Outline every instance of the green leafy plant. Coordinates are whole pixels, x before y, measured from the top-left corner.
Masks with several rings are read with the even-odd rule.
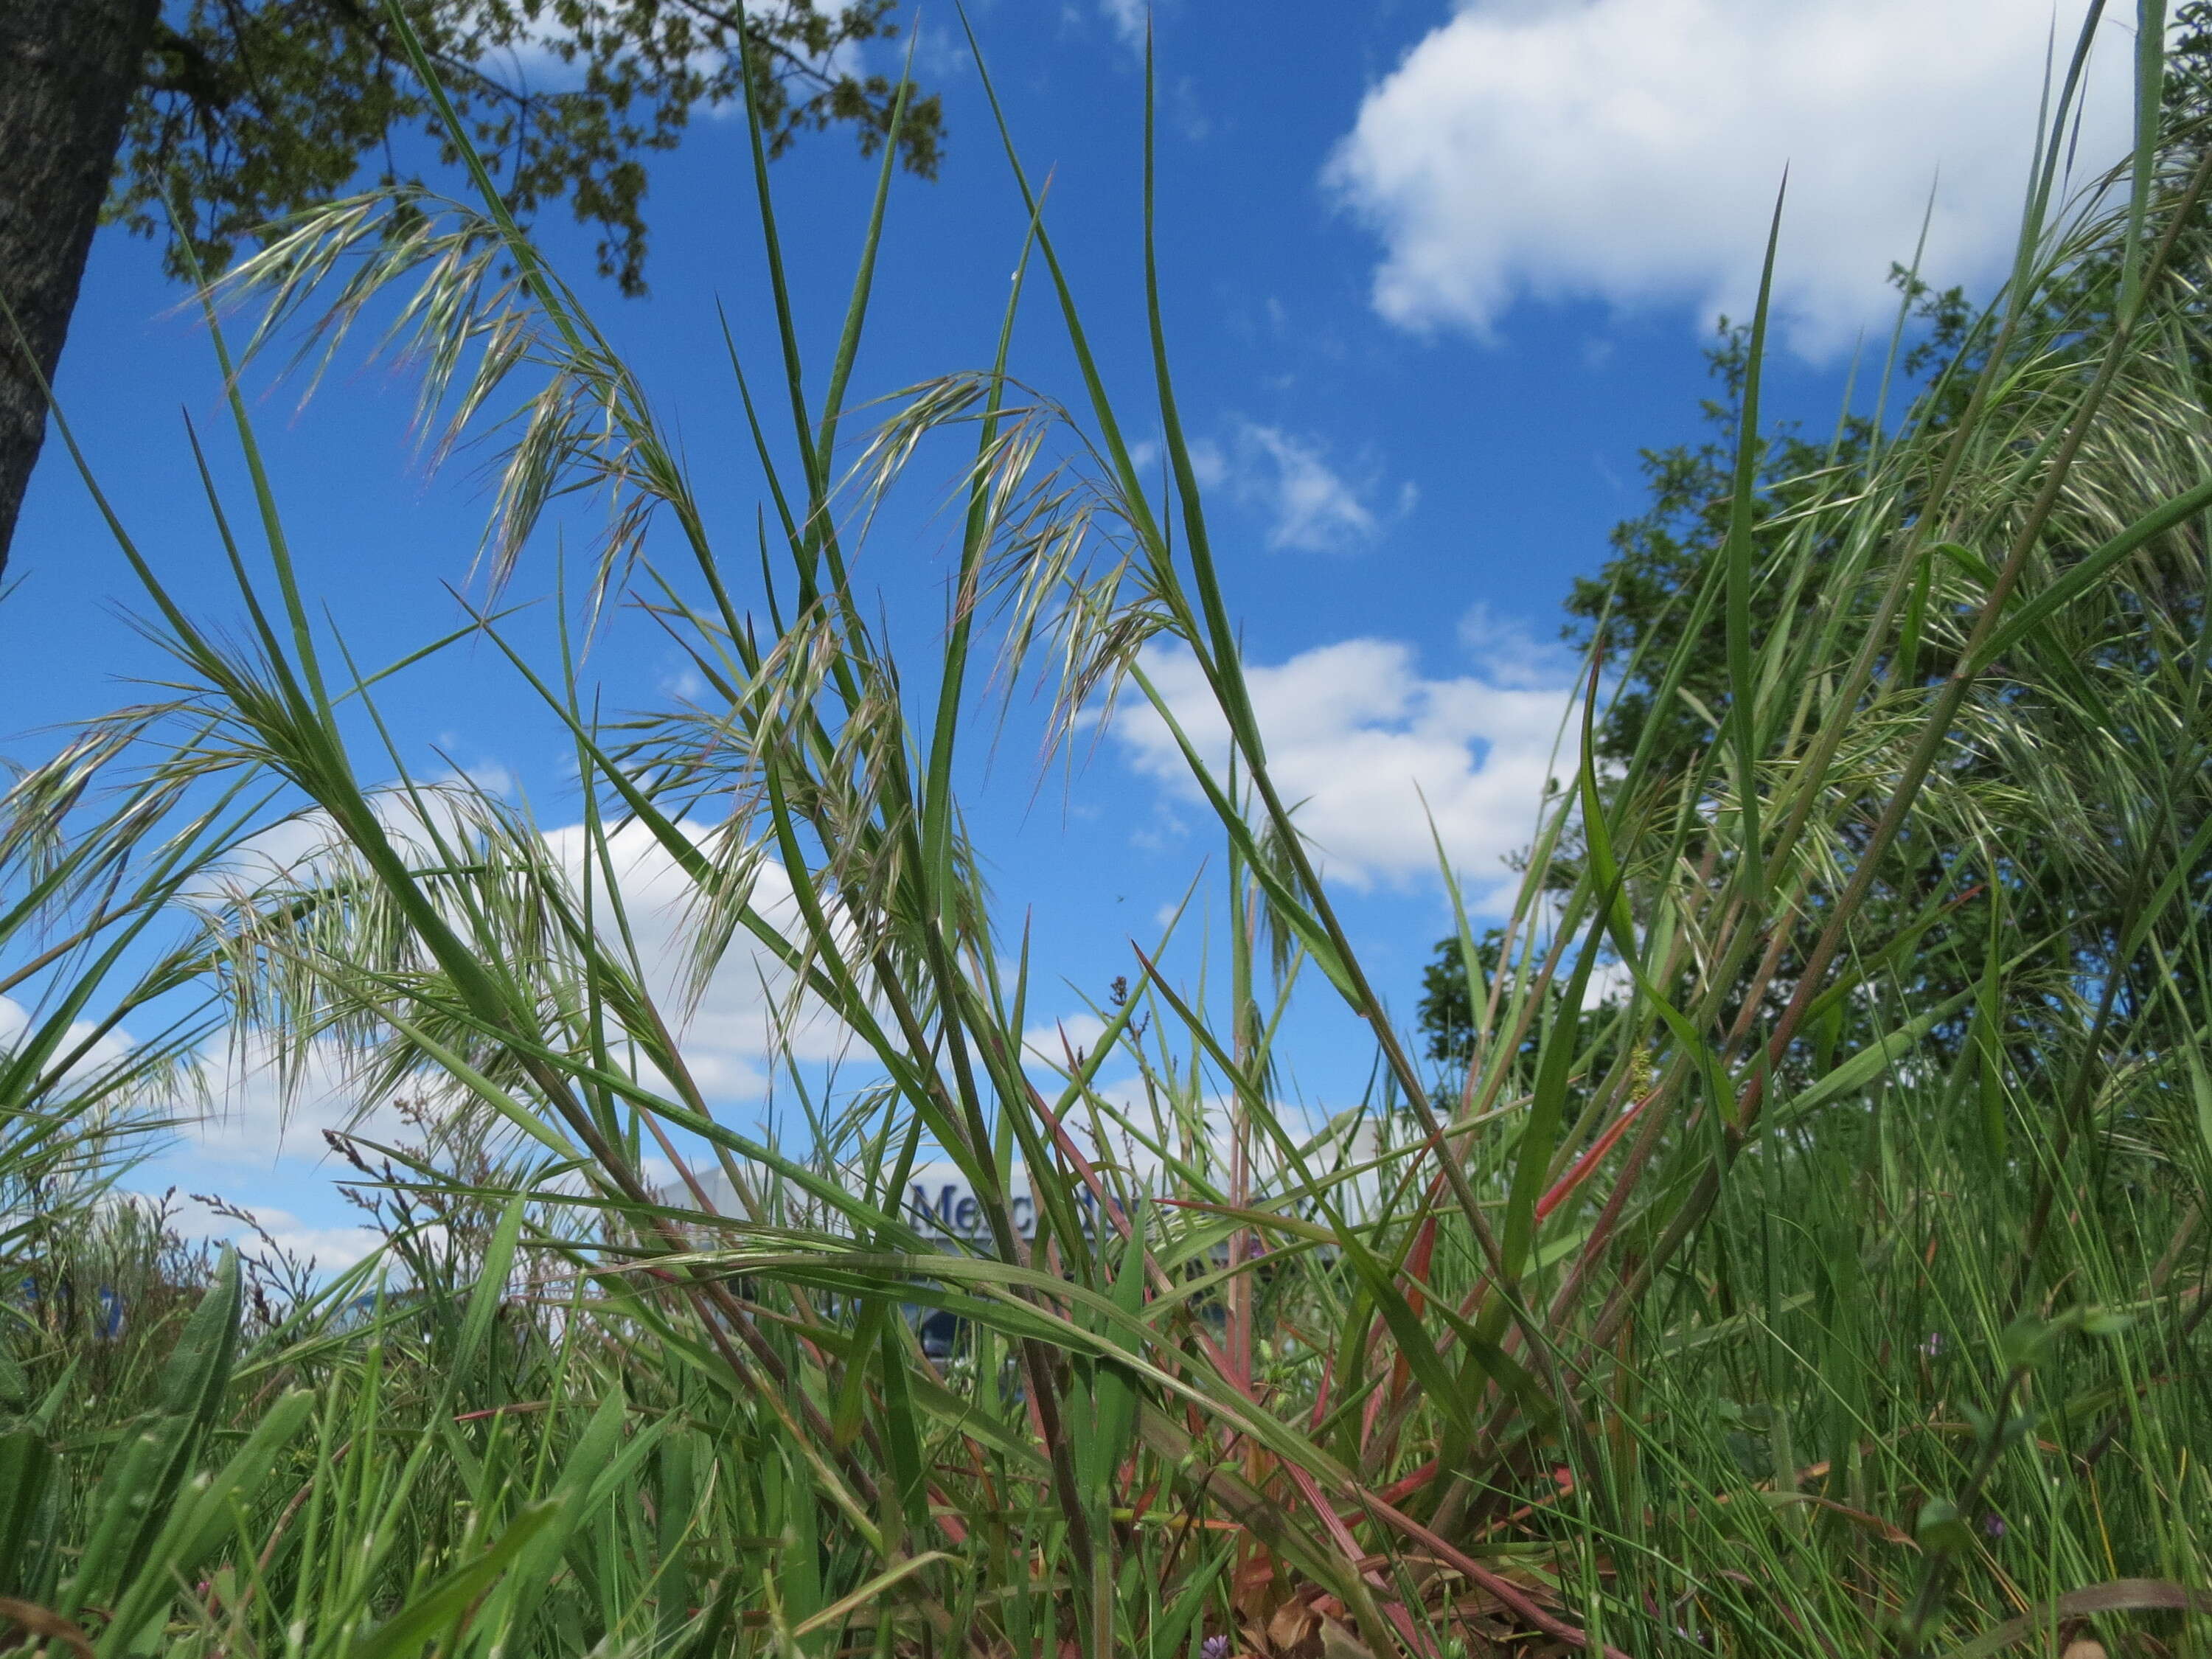
[[[1274,781],[1178,412],[1150,222],[1141,225],[1152,387],[1140,418],[1111,396],[1037,195],[996,355],[912,390],[849,442],[848,398],[894,179],[887,152],[854,286],[824,370],[804,368],[758,113],[750,130],[775,302],[772,394],[732,349],[765,479],[765,558],[751,525],[728,555],[641,388],[476,166],[481,202],[402,192],[336,204],[228,280],[269,303],[256,349],[302,320],[331,350],[379,294],[397,295],[429,410],[507,441],[492,549],[503,580],[520,580],[557,495],[605,495],[587,614],[635,596],[682,645],[706,690],[620,722],[595,714],[571,649],[537,661],[488,607],[469,631],[538,693],[580,780],[576,850],[556,848],[522,806],[366,744],[382,685],[317,618],[234,392],[258,545],[230,539],[243,631],[221,635],[169,598],[158,560],[116,526],[171,651],[174,702],[106,730],[155,750],[170,813],[230,799],[313,828],[313,850],[282,870],[194,899],[192,981],[289,1058],[340,1055],[362,1097],[445,1126],[423,1147],[353,1146],[390,1260],[416,1265],[375,1290],[377,1263],[261,1330],[237,1336],[237,1267],[227,1265],[177,1349],[154,1422],[114,1423],[112,1475],[54,1503],[66,1578],[14,1613],[34,1640],[198,1652],[1441,1656],[1448,1653],[1981,1652],[2147,1608],[2188,1616],[2202,1549],[2203,1182],[2211,1171],[2203,515],[2212,504],[2195,246],[2208,167],[2162,149],[2154,96],[2120,206],[2060,201],[2069,82],[2004,290],[1963,358],[1848,479],[1802,477],[1763,520],[1757,446],[1738,447],[1723,533],[1637,684],[1680,720],[1600,768],[1601,673],[1581,710],[1580,762],[1530,850],[1523,890],[1494,942],[1460,921],[1459,1088],[1435,1087],[1394,1020]],[[1027,954],[995,922],[954,783],[985,669],[1048,668],[1063,738],[1103,705],[1141,700],[1180,742],[1221,841],[1226,945],[1199,966],[1175,928],[1097,1010],[1103,1032],[1047,1079],[1026,1050]],[[773,1141],[716,1111],[641,945],[628,875],[646,855],[680,878],[690,982],[755,963],[795,1035],[830,1029],[846,1050],[836,1088],[791,1065],[813,1139]],[[947,623],[931,651],[902,660],[857,585],[855,537],[921,457],[957,441],[961,536]],[[1291,1031],[1318,1000],[1349,1008],[1374,1046],[1372,1097],[1325,1123],[1289,1108]],[[1012,322],[1041,290],[1078,384],[1064,402],[1027,389]],[[957,1167],[980,1228],[954,1248],[907,1206],[920,1162]],[[2086,352],[2052,291],[2099,257],[2124,274],[2111,325]],[[1187,653],[1230,747],[1205,753],[1152,653]],[[1765,305],[1743,355],[1742,434],[1756,432]],[[953,1354],[933,1358],[908,1310],[957,1316]],[[1141,418],[1164,441],[1156,492],[1127,435]],[[1726,702],[1698,690],[1709,623],[1723,647]],[[69,1357],[33,1356],[17,1395],[54,1391]],[[1100,1090],[1109,1056],[1141,1079],[1139,1098]]]

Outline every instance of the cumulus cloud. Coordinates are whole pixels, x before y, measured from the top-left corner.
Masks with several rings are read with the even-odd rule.
[[[1060,1017],[1048,1024],[1036,1025],[1023,1033],[1022,1042],[1024,1053],[1031,1061],[1042,1062],[1047,1068],[1064,1068],[1069,1065],[1071,1054],[1079,1057],[1092,1048],[1106,1031],[1105,1021],[1086,1011]]]
[[[293,1064],[289,1088],[271,1044],[256,1034],[240,1034],[207,1054],[203,1073],[210,1094],[205,1115],[188,1126],[187,1136],[193,1151],[212,1164],[265,1169],[288,1156],[319,1160],[327,1156],[325,1131],[353,1132],[390,1145],[404,1127],[389,1104],[363,1111],[343,1054],[331,1043],[315,1044]]]
[[[58,1080],[64,1086],[88,1085],[129,1056],[133,1040],[120,1028],[100,1033],[94,1023],[80,1019],[70,1023],[55,1058],[58,1059],[83,1050]],[[0,1056],[10,1055],[36,1024],[44,1024],[44,1018],[9,996],[0,994]]]
[[[1356,551],[1376,540],[1386,526],[1386,517],[1371,501],[1380,483],[1370,467],[1360,477],[1349,476],[1332,463],[1327,446],[1317,438],[1293,434],[1282,428],[1241,419],[1234,423],[1227,443],[1206,442],[1194,447],[1194,469],[1202,486],[1226,489],[1234,500],[1267,520],[1267,544],[1271,550],[1330,552]],[[1414,505],[1413,486],[1401,484],[1392,516],[1401,516]]]
[[[1326,183],[1383,241],[1372,295],[1382,315],[1409,328],[1460,327],[1484,337],[1516,299],[1597,298],[1624,307],[1685,302],[1745,316],[1755,295],[1769,214],[1786,163],[1790,184],[1776,281],[1778,314],[1797,351],[1823,357],[1894,314],[1888,264],[1910,259],[1935,186],[1925,270],[1940,281],[1986,284],[2002,272],[2024,190],[2054,22],[2050,9],[2014,0],[1466,0],[1369,94],[1327,170]],[[2079,152],[2084,167],[2103,168],[2128,142],[2130,44],[2112,7],[2093,58]],[[2082,9],[2072,0],[2057,8],[2061,69]]]
[[[336,1273],[361,1261],[382,1243],[382,1234],[366,1226],[316,1226],[283,1208],[258,1204],[236,1206],[252,1218],[250,1223],[213,1208],[198,1198],[172,1194],[163,1200],[142,1196],[141,1202],[163,1204],[171,1226],[183,1238],[237,1243],[251,1249],[263,1235],[287,1254],[325,1273]]]
[[[710,1099],[749,1100],[766,1093],[769,1073],[780,1054],[809,1061],[834,1059],[843,1048],[846,1033],[810,1000],[792,1006],[790,973],[740,930],[692,1000],[689,949],[696,889],[690,878],[644,825],[629,823],[611,831],[611,862],[647,988],[672,1025],[689,1008],[678,1030],[681,1049],[696,1083]],[[800,919],[787,877],[780,863],[763,860],[757,867],[752,902],[771,925],[789,938],[800,938]],[[574,879],[581,882],[588,842],[581,825],[549,830],[546,841]]]
[[[787,1057],[805,1063],[834,1060],[846,1045],[845,1031],[805,1000],[793,1007],[788,972],[742,931],[701,986],[694,986],[690,957],[695,888],[684,871],[644,827],[630,823],[611,831],[611,866],[647,988],[673,1029],[691,1077],[711,1103],[755,1102],[768,1093],[770,1073]],[[203,1056],[209,1107],[204,1117],[184,1127],[184,1146],[215,1186],[276,1170],[299,1173],[316,1167],[340,1180],[351,1174],[327,1149],[325,1131],[341,1131],[389,1146],[422,1139],[390,1100],[368,1100],[345,1054],[335,1043],[315,1043],[299,1060],[289,1089],[269,1042],[257,1033],[234,1032]],[[376,1242],[373,1231],[349,1225],[334,1197],[306,1217],[248,1200],[246,1206],[279,1244],[328,1273],[358,1261]],[[244,887],[287,872],[303,879],[328,852],[327,826],[303,817],[257,840],[233,866],[226,887]],[[767,860],[757,868],[754,902],[774,926],[795,933],[799,916],[782,867]],[[544,832],[548,849],[580,891],[590,842],[583,826],[573,824]],[[241,1237],[244,1226],[194,1204],[179,1212],[177,1225],[190,1237]],[[1095,1026],[1079,1017],[1068,1024],[1078,1042],[1095,1039]],[[0,1040],[7,1036],[12,1007],[0,999]],[[648,1175],[665,1182],[674,1172],[648,1158]],[[415,842],[392,812],[403,846]],[[432,811],[458,811],[458,803],[442,800]],[[647,1086],[666,1086],[647,1071]]]
[[[647,989],[676,1035],[692,1079],[711,1102],[755,1101],[768,1093],[771,1073],[784,1057],[805,1062],[833,1060],[842,1050],[847,1033],[809,999],[793,1003],[790,973],[741,929],[702,983],[695,983],[691,957],[696,890],[690,878],[644,825],[629,823],[609,831],[611,870]],[[402,1127],[386,1104],[363,1118],[361,1091],[343,1054],[331,1044],[309,1049],[288,1091],[269,1043],[255,1034],[237,1033],[205,1056],[211,1110],[190,1133],[196,1151],[216,1162],[266,1165],[280,1157],[323,1157],[323,1131],[354,1129],[374,1139],[388,1140]],[[276,827],[248,844],[216,886],[198,895],[204,902],[282,878],[307,880],[330,850],[329,825],[309,815]],[[753,902],[772,925],[797,938],[800,922],[787,878],[780,864],[764,860],[757,868]],[[576,891],[584,890],[590,840],[582,825],[545,830],[544,842]],[[449,833],[466,829],[466,801],[454,795],[432,798],[429,807]],[[403,809],[387,799],[380,802],[400,844],[428,853],[427,837],[408,831]],[[594,908],[611,942],[623,934],[602,893]],[[5,1037],[8,1010],[0,1006],[0,1040]]]
[[[1279,665],[1247,665],[1251,696],[1276,781],[1330,874],[1357,885],[1409,884],[1435,872],[1437,855],[1430,823],[1466,884],[1470,904],[1495,910],[1509,903],[1516,878],[1501,861],[1531,842],[1548,781],[1573,767],[1572,731],[1561,728],[1573,692],[1558,685],[1504,684],[1488,677],[1425,678],[1409,646],[1380,639],[1352,639],[1306,651]],[[1186,653],[1160,651],[1146,667],[1201,752],[1218,765],[1226,761],[1226,735],[1194,662]],[[1149,706],[1130,700],[1116,714],[1112,731],[1137,769],[1188,797],[1196,794],[1173,738]]]

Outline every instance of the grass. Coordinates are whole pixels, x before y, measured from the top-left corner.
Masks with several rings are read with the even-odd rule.
[[[1729,544],[1683,605],[1725,619],[1729,695],[1690,750],[1583,767],[1542,827],[1494,975],[1465,929],[1473,1062],[1441,1087],[1383,1006],[1267,764],[1176,403],[1148,223],[1143,227],[1155,392],[1139,414],[1109,398],[1046,220],[1008,143],[1032,227],[995,362],[908,392],[860,435],[845,405],[875,271],[888,156],[847,324],[810,378],[784,295],[767,165],[753,143],[782,356],[746,368],[771,536],[711,522],[635,380],[502,208],[383,191],[319,210],[228,281],[266,301],[257,349],[299,323],[332,350],[386,299],[448,429],[504,434],[493,575],[533,560],[547,504],[580,489],[611,506],[591,604],[637,599],[683,644],[706,693],[620,724],[592,714],[573,659],[532,660],[489,610],[471,630],[538,693],[580,777],[580,861],[507,799],[410,775],[374,716],[381,684],[314,618],[242,403],[232,404],[254,499],[217,501],[239,586],[233,632],[195,623],[118,521],[174,669],[170,695],[104,722],[9,796],[5,947],[39,1012],[0,1070],[8,1248],[42,1283],[137,1273],[143,1313],[106,1340],[58,1293],[12,1306],[0,1395],[0,1639],[48,1654],[1278,1656],[1949,1654],[2203,1650],[2205,1193],[2212,1169],[2203,513],[2212,503],[2197,167],[2146,130],[2131,205],[2059,201],[2056,144],[2029,195],[2015,271],[1951,375],[1789,522],[1758,521],[1747,452]],[[1225,769],[1185,745],[1227,872],[1212,972],[1147,951],[1097,1042],[1048,1088],[1024,1057],[1026,945],[997,925],[953,785],[988,678],[1052,675],[1061,740],[1117,696],[1176,717],[1145,672],[1148,648],[1188,652],[1231,741]],[[97,1196],[116,1145],[224,1023],[292,1058],[343,1053],[367,1097],[414,1101],[416,1145],[353,1148],[387,1256],[318,1290],[234,1255],[197,1265]],[[862,1083],[809,1098],[812,1144],[775,1146],[716,1113],[684,1062],[681,1000],[656,997],[620,876],[642,847],[682,873],[696,975],[738,952],[766,961],[787,1021],[833,1024]],[[865,507],[958,443],[961,555],[936,649],[896,661],[850,566]],[[1285,1036],[1326,999],[1362,1018],[1378,1080],[1353,1137],[1280,1107]],[[972,1249],[938,1249],[897,1200],[923,1160],[958,1164],[983,1212]],[[1079,372],[1065,406],[1024,389],[1011,353],[1020,306],[1054,314]],[[222,884],[226,855],[280,817],[313,826],[321,844],[289,870]],[[167,1036],[101,1065],[87,1037],[143,1007],[188,1010]],[[908,1313],[956,1312],[964,1346],[931,1361]],[[1146,1080],[1134,1108],[1096,1089],[1109,1054]],[[1128,434],[1158,431],[1168,476],[1149,485]],[[1601,965],[1628,988],[1579,1015]]]

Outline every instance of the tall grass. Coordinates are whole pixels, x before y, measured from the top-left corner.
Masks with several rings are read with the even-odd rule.
[[[210,487],[239,586],[236,634],[201,625],[168,598],[160,559],[115,527],[174,662],[174,696],[127,713],[14,798],[17,821],[120,789],[117,811],[12,868],[22,914],[143,931],[186,914],[155,989],[208,995],[276,1054],[351,1066],[364,1100],[405,1097],[423,1144],[353,1150],[395,1261],[250,1322],[244,1273],[227,1258],[163,1374],[87,1410],[73,1392],[84,1343],[17,1320],[0,1439],[0,1612],[23,1643],[103,1654],[1242,1655],[2054,1652],[2090,1632],[2145,1654],[2201,1649],[2207,1413],[2203,1194],[2212,1170],[2203,513],[2212,505],[2198,169],[2183,173],[2148,123],[2134,195],[2062,199],[2055,136],[2033,180],[2012,278],[1965,357],[1790,524],[1758,526],[1747,443],[1734,532],[1683,603],[1726,621],[1729,693],[1687,762],[1654,749],[1601,771],[1585,745],[1539,836],[1493,975],[1462,923],[1475,1017],[1464,1085],[1440,1091],[1389,1014],[1268,760],[1178,410],[1150,222],[1142,225],[1153,388],[1139,413],[1117,404],[1030,181],[1021,274],[989,367],[914,388],[864,432],[848,409],[891,179],[887,156],[845,325],[811,374],[777,242],[775,203],[757,132],[754,171],[781,353],[738,372],[766,483],[766,555],[696,499],[642,388],[477,170],[474,204],[380,191],[312,215],[229,280],[267,301],[256,349],[301,323],[335,351],[380,300],[422,367],[426,411],[505,435],[498,511],[486,543],[497,581],[535,557],[540,518],[576,491],[605,495],[592,604],[637,598],[707,688],[695,702],[610,723],[576,678],[574,644],[534,661],[488,611],[473,629],[540,696],[580,781],[580,863],[519,808],[466,783],[416,779],[374,714],[383,680],[316,620],[242,404],[233,398],[254,499],[230,515]],[[1227,951],[1210,977],[1170,942],[1144,951],[1103,1035],[1042,1084],[1024,1050],[1027,945],[996,920],[954,787],[989,677],[1046,668],[1062,741],[1118,698],[1147,703],[1179,735],[1151,652],[1188,653],[1231,763],[1182,741],[1213,813]],[[641,851],[680,872],[691,981],[752,958],[789,1032],[835,1030],[863,1081],[810,1098],[811,1145],[780,1145],[720,1112],[692,1075],[681,996],[657,993],[624,878]],[[919,459],[963,446],[957,571],[934,649],[896,658],[854,573],[854,537]],[[1373,1043],[1364,1131],[1285,1109],[1286,1031],[1340,1001]],[[76,1098],[52,1032],[9,1051],[9,1147],[69,1131]],[[919,1162],[955,1163],[978,1194],[981,1230],[949,1250],[903,1206]],[[1026,390],[1012,356],[1024,305],[1055,315],[1078,368],[1064,403]],[[313,826],[319,844],[275,874],[230,857],[274,813]],[[933,1360],[907,1310],[950,1310],[966,1336]],[[1135,1105],[1101,1093],[1109,1056],[1144,1080]],[[1156,430],[1168,459],[1156,490],[1131,452]],[[1583,1015],[1600,967],[1628,988]]]

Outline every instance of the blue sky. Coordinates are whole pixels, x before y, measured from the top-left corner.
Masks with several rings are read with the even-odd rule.
[[[1884,271],[1907,258],[1934,184],[1929,274],[1987,291],[2007,253],[2053,18],[2003,0],[1399,0],[1352,9],[1291,0],[1262,8],[1170,1],[1159,9],[1161,239],[1181,404],[1212,483],[1216,533],[1276,759],[1329,857],[1375,971],[1409,1014],[1421,963],[1447,921],[1413,788],[1418,784],[1479,899],[1533,820],[1569,664],[1554,647],[1567,584],[1603,561],[1607,528],[1641,505],[1638,449],[1695,438],[1712,314],[1746,308],[1783,166],[1792,167],[1769,407],[1820,429],[1834,418],[1859,341],[1878,356],[1890,322]],[[454,623],[486,499],[465,463],[430,477],[409,434],[412,380],[353,353],[301,410],[299,381],[253,380],[256,414],[307,582],[365,661],[396,656]],[[1038,781],[1033,712],[1021,705],[975,781],[975,822],[1008,927],[1032,926],[1041,1013],[1070,1012],[1102,990],[1212,853],[1153,727],[1125,721],[1075,773]],[[726,547],[742,566],[759,487],[718,335],[717,304],[763,374],[773,348],[738,125],[708,118],[653,174],[651,298],[627,301],[591,278],[588,241],[553,212],[545,239],[678,429]],[[984,1],[971,11],[1032,176],[1051,178],[1049,216],[1115,391],[1149,430],[1137,233],[1141,13],[1130,0]],[[95,247],[59,386],[95,470],[166,580],[214,618],[228,605],[183,428],[189,415],[226,456],[211,351],[148,245],[108,232]],[[923,16],[921,74],[945,95],[949,145],[939,181],[898,183],[856,394],[872,398],[988,360],[1024,219],[949,8]],[[140,601],[58,445],[51,443],[13,548],[0,752],[28,760],[161,666],[124,614]],[[561,737],[489,649],[463,647],[407,677],[386,703],[415,768],[459,767],[527,794],[549,829],[574,821]],[[333,1258],[346,1248],[315,1133],[344,1103],[313,1101],[283,1139],[266,1090],[246,1087],[229,1121],[180,1143],[137,1183],[222,1191]],[[775,172],[811,363],[820,364],[841,312],[874,171],[837,132],[804,142]],[[950,531],[927,487],[884,520],[862,559],[896,628],[925,642],[939,617]],[[678,690],[682,665],[650,623],[617,617],[588,662],[610,708],[651,704]],[[1294,1058],[1310,1097],[1340,1103],[1365,1077],[1352,1035],[1318,1012]],[[2099,51],[2081,149],[2086,167],[2122,143],[2129,40],[2115,21]],[[1062,398],[1079,391],[1039,289],[1016,345],[1018,372]],[[726,1055],[732,1109],[757,1109],[741,998],[696,1030],[701,1047]],[[525,559],[514,596],[550,593],[549,545]],[[520,630],[550,638],[544,605]],[[2062,50],[2079,18],[2058,7]]]

